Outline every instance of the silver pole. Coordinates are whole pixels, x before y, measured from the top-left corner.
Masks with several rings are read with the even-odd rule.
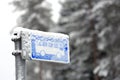
[[[25,60],[21,59],[21,56],[17,55],[16,57],[15,55],[16,63],[16,80],[25,80]]]
[[[17,39],[19,38],[15,38],[11,40],[14,41],[15,45],[15,50],[12,54],[15,56],[15,60],[16,74],[16,80],[25,80],[25,72],[26,74],[25,67],[25,61],[26,60],[22,59],[21,54],[21,38]]]

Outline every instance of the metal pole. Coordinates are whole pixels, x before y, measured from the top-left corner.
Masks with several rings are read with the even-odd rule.
[[[12,54],[15,56],[15,60],[16,74],[16,80],[25,80],[25,72],[26,74],[25,65],[25,61],[26,60],[22,59],[21,54],[21,38],[17,39],[19,38],[15,38],[11,40],[14,41],[15,45],[15,50]]]

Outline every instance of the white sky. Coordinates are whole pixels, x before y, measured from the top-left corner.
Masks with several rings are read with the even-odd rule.
[[[13,15],[13,12],[12,12],[14,8],[13,7],[13,6],[8,5],[8,1],[9,2],[13,0],[1,0],[0,5],[0,27],[1,25],[0,34],[0,57],[1,55],[0,60],[0,80],[15,80],[15,63],[14,56],[12,56],[12,52],[14,49],[14,47],[13,42],[12,42],[9,34],[11,29],[16,25],[16,20],[19,15],[19,13],[14,13]],[[56,17],[56,20],[59,16],[60,15],[56,13],[60,12],[59,11],[60,6],[58,5],[57,0],[50,0],[48,1],[52,2],[53,6],[54,9],[55,7],[53,14],[57,14],[53,17],[54,20]]]
[[[55,16],[52,16],[52,19],[56,22],[57,22],[59,17],[59,13],[61,8],[60,4],[57,2],[60,0],[45,0],[51,3],[52,5],[53,12],[51,13]]]
[[[8,2],[12,1],[10,0],[2,0],[0,3],[0,27],[1,25],[0,34],[0,57],[1,55],[0,60],[0,80],[15,80],[14,74],[15,76],[15,71],[14,66],[15,68],[14,56],[11,55],[13,54],[11,54],[13,50],[14,49],[13,44],[10,38],[9,31],[10,33],[11,28],[15,26],[16,19],[18,15],[16,14],[18,13],[14,14],[12,12],[13,7],[12,6],[8,6]]]

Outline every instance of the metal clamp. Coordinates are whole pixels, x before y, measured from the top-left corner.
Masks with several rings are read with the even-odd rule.
[[[22,50],[14,50],[12,53],[12,55],[17,55],[22,53]]]
[[[20,44],[15,42],[20,42],[21,36],[21,30],[19,28],[15,28],[12,33],[11,38],[11,40],[16,44],[14,45],[18,45]],[[16,47],[18,48],[18,49],[17,49],[12,52],[12,56],[13,55],[21,54],[22,52],[22,50],[19,50],[19,48],[18,47],[20,47],[20,46]]]
[[[20,37],[20,32],[14,32],[12,35],[12,36],[11,40],[15,42],[15,41],[19,40],[21,36]]]
[[[19,28],[15,28],[13,31],[11,40],[14,41],[19,40],[21,37],[21,30],[22,32],[21,28],[17,27]]]

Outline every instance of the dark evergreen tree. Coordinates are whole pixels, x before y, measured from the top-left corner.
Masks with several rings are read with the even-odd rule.
[[[63,2],[62,5],[63,7],[61,11],[61,17],[58,24],[60,25],[56,29],[52,29],[51,31],[67,33],[70,37],[71,55],[71,63],[67,66],[65,66],[59,69],[58,66],[54,72],[55,78],[55,80],[110,80],[119,79],[118,76],[119,70],[117,65],[119,65],[119,41],[116,40],[119,40],[118,34],[119,36],[119,29],[120,27],[119,22],[120,18],[119,15],[120,7],[119,5],[120,1],[118,0],[65,0],[64,4]]]
[[[23,0],[25,1],[21,0],[16,0],[12,3],[16,6],[16,10],[19,10],[24,12],[20,17],[18,20],[18,26],[25,27],[23,28],[35,29],[39,30],[46,31],[51,27],[54,25],[52,20],[51,19],[52,14],[51,13],[51,4],[47,2],[44,2],[44,0]]]

